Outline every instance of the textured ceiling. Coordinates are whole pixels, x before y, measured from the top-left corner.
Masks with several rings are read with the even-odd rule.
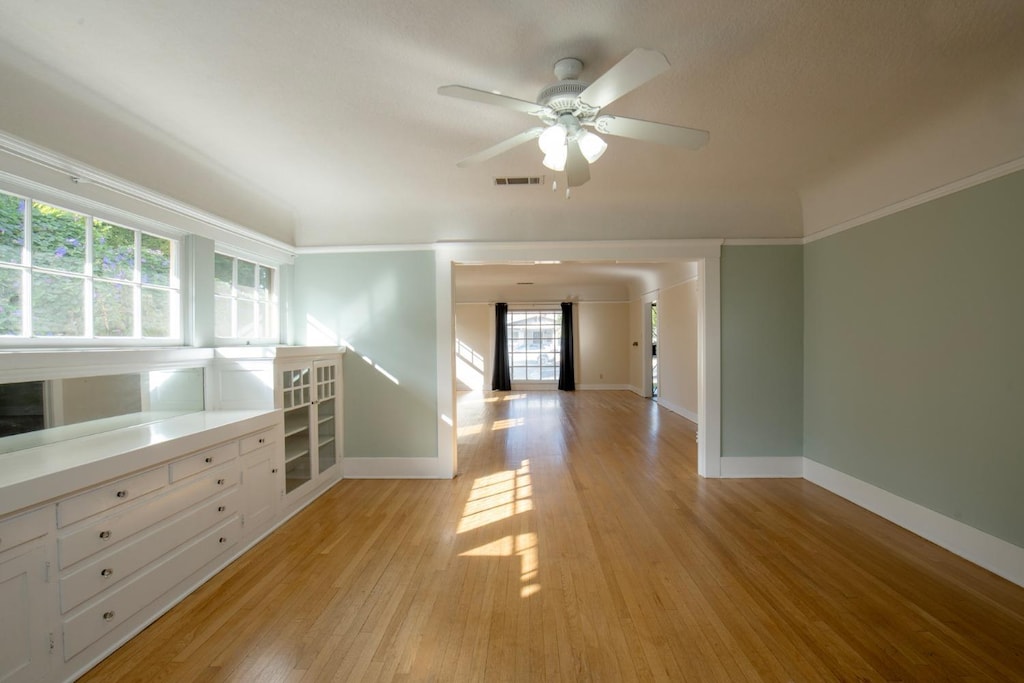
[[[430,3],[224,0],[0,0],[0,77],[4,80],[1,129],[297,245],[424,243],[439,240],[518,240],[800,236],[804,230],[803,194],[979,96],[982,106],[1024,108],[1020,92],[1002,92],[1007,102],[985,100],[1024,65],[1024,3],[1018,0],[866,2],[844,0],[743,2],[732,0],[477,3],[464,0],[434,0]],[[550,65],[566,55],[583,60],[585,81],[600,75],[636,46],[664,51],[673,68],[605,109],[610,113],[707,129],[712,142],[698,153],[612,137],[607,154],[592,167],[592,180],[567,200],[545,188],[494,188],[493,176],[550,174],[532,143],[472,169],[456,169],[454,162],[534,124],[526,115],[436,95],[437,86],[456,83],[530,100],[554,78]],[[994,116],[995,124],[968,132],[976,148],[1017,153],[1021,123]],[[956,154],[942,161],[956,177],[979,169],[957,169]]]

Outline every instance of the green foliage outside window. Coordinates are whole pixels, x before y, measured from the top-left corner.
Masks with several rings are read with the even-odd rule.
[[[171,335],[172,291],[167,289],[172,283],[174,246],[171,240],[144,233],[40,202],[0,193],[0,336],[18,336],[25,335],[23,302],[26,276],[31,288],[33,337],[87,335],[85,295],[92,288],[92,337],[133,337],[136,333],[135,312],[141,308],[141,337],[167,337]],[[25,211],[31,205],[30,249],[25,249]],[[90,237],[92,262],[87,264]]]

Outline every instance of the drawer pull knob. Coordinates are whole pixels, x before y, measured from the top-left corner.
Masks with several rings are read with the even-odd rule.
[[[220,505],[222,506],[218,506],[217,511],[219,512],[223,512],[226,510],[226,506]]]
[[[227,542],[227,538],[225,537],[220,537],[218,542],[222,544]]]
[[[102,618],[106,621],[110,621],[114,619],[115,615],[115,611],[111,610],[103,613]]]
[[[99,538],[103,540],[108,540],[111,536],[111,531],[109,530],[104,530],[99,533]]]
[[[222,478],[217,480],[217,485],[224,485],[225,481],[226,480]]]
[[[104,568],[100,573],[101,577],[105,577],[103,578],[110,577],[113,573],[113,569],[111,568]]]
[[[124,498],[128,496],[128,491],[123,489],[116,492],[116,497],[120,498]]]
[[[258,441],[258,443],[262,445],[263,444],[265,443],[265,438],[259,438]]]
[[[204,460],[204,462],[208,463],[208,464],[213,462],[213,458],[211,457],[206,457]]]
[[[279,471],[278,470],[277,468],[273,468],[271,471],[272,474],[275,474]]]

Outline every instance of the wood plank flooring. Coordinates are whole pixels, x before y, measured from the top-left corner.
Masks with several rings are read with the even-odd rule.
[[[1024,589],[1015,586],[803,480],[705,480],[697,477],[693,424],[628,392],[461,394],[459,402],[461,476],[451,481],[343,481],[92,671],[84,681],[741,681],[1024,680]]]

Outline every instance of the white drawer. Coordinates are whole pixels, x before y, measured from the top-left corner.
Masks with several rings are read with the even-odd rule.
[[[62,501],[57,504],[58,512],[58,526],[65,526],[131,501],[160,488],[167,483],[167,471],[165,467],[159,467],[91,490],[87,492]]]
[[[107,517],[93,521],[62,536],[58,535],[58,555],[60,567],[64,569],[97,552],[106,549],[140,531],[238,483],[239,479],[239,464],[237,460],[205,473],[184,485],[169,488],[167,492],[134,506],[128,506]]]
[[[181,516],[144,534],[140,534],[85,563],[60,579],[60,591],[61,611],[66,612],[102,591],[107,589],[216,524],[238,513],[238,487],[232,487],[227,494],[210,500]]]
[[[172,587],[186,579],[235,545],[241,537],[241,519],[236,516],[181,547],[166,557],[131,577],[89,603],[64,622],[64,657],[66,662],[104,636],[159,597]]]
[[[275,442],[274,429],[269,429],[264,431],[242,438],[240,442],[240,448],[242,455]]]
[[[52,507],[47,507],[7,518],[0,522],[0,553],[32,540],[47,535],[50,526],[49,521],[52,514]]]
[[[217,447],[197,453],[193,455],[171,463],[170,468],[170,476],[172,483],[206,470],[238,457],[238,442],[233,441]]]

